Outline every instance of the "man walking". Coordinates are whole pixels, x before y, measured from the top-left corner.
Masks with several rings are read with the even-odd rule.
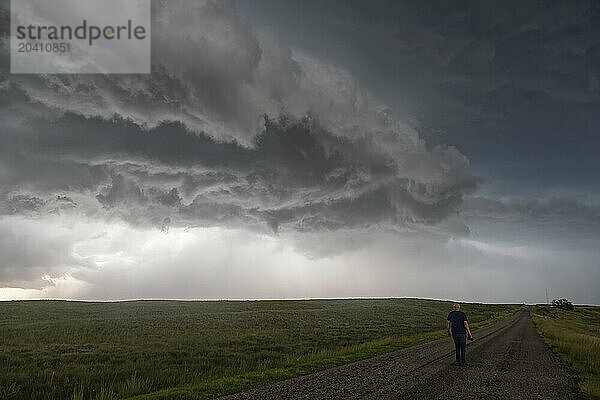
[[[466,364],[466,335],[467,331],[469,340],[473,340],[466,314],[460,310],[460,304],[456,303],[453,305],[454,311],[450,312],[447,318],[447,328],[448,336],[450,336],[450,329],[452,329],[452,336],[455,344],[456,354],[456,365],[465,366]]]

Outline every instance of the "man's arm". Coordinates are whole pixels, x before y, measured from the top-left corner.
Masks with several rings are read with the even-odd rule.
[[[469,337],[473,337],[472,336],[469,326],[468,321],[465,320],[464,323],[464,325],[468,333]]]
[[[450,329],[450,321],[447,320],[446,323],[446,327],[448,336],[451,336]]]

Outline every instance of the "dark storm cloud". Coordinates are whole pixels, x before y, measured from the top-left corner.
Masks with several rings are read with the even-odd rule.
[[[256,34],[231,2],[157,2],[153,3],[153,73],[149,76],[48,75],[10,76],[3,70],[2,103],[2,201],[5,214],[48,212],[59,196],[84,197],[72,203],[89,215],[113,215],[133,223],[159,226],[188,225],[267,226],[271,229],[316,230],[388,225],[438,224],[461,209],[462,196],[475,190],[479,181],[469,170],[469,161],[455,148],[435,143],[460,142],[467,149],[491,142],[499,155],[509,143],[517,155],[533,141],[539,145],[537,161],[549,157],[544,150],[548,142],[563,143],[562,149],[573,150],[564,139],[567,127],[556,111],[542,120],[549,109],[588,115],[598,97],[596,74],[598,40],[596,34],[597,8],[586,3],[552,4],[547,10],[526,2],[503,7],[469,3],[457,8],[441,2],[422,5],[382,2],[373,7],[358,3],[336,7],[319,3],[306,3],[304,24],[317,25],[336,49],[351,38],[363,61],[373,63],[375,73],[363,77],[359,65],[354,69],[375,88],[384,80],[395,94],[411,97],[428,144],[411,125],[391,117],[386,109],[348,72],[305,53],[290,50],[267,33]],[[586,125],[581,118],[572,118],[579,139],[589,137],[593,119]],[[548,129],[542,141],[536,115]],[[317,52],[311,34],[303,44]],[[486,137],[503,123],[504,134]],[[294,10],[294,3],[272,7]],[[472,137],[472,126],[479,126],[476,137]],[[1,56],[7,60],[6,46]]]
[[[274,0],[252,1],[238,0],[242,11],[257,26],[274,31],[289,45],[310,49],[320,55],[344,64],[392,105],[396,113],[409,116],[420,124],[422,137],[432,146],[441,143],[456,145],[472,162],[475,170],[496,178],[532,176],[544,181],[543,185],[570,186],[575,181],[598,185],[595,172],[598,168],[600,105],[600,4],[592,1],[512,1],[508,2],[388,1],[366,2],[356,1],[327,1],[279,2]],[[292,18],[300,13],[303,18]]]
[[[134,224],[150,225],[165,229],[169,226],[241,226],[255,229],[316,231],[377,225],[404,226],[436,224],[457,209],[464,194],[475,190],[479,181],[469,170],[469,162],[455,147],[439,146],[428,150],[411,125],[391,118],[363,86],[347,72],[301,53],[295,55],[269,35],[259,39],[248,24],[240,19],[233,2],[155,2],[153,13],[153,73],[149,75],[9,75],[4,70],[1,90],[2,114],[1,153],[3,210],[9,214],[43,212],[60,196],[74,198],[73,207],[88,216],[119,218]]]
[[[39,212],[49,209],[48,204],[62,203],[62,208],[78,206],[62,192],[90,193],[107,212],[133,223],[150,223],[162,227],[166,218],[178,225],[267,225],[276,232],[282,226],[303,230],[316,230],[366,226],[374,224],[429,224],[438,222],[459,205],[463,194],[474,190],[479,180],[469,173],[467,161],[453,149],[438,148],[432,153],[406,152],[402,165],[374,144],[376,140],[369,136],[353,139],[334,136],[308,117],[298,121],[286,115],[275,121],[266,118],[265,129],[254,138],[254,146],[250,148],[231,142],[219,142],[201,133],[194,133],[177,123],[166,123],[152,129],[144,129],[133,123],[119,118],[108,120],[66,114],[51,121],[30,115],[26,124],[8,131],[1,137],[4,160],[10,159],[11,163],[3,163],[5,188],[4,208],[9,214]],[[73,167],[84,172],[41,183],[35,169],[26,176],[20,165],[42,166],[49,170]],[[8,124],[15,118],[5,115]]]

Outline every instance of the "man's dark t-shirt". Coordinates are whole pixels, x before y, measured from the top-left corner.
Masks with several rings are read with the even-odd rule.
[[[451,322],[452,330],[452,334],[465,334],[466,332],[464,324],[464,321],[468,321],[465,313],[461,311],[453,311],[448,314],[447,320]]]

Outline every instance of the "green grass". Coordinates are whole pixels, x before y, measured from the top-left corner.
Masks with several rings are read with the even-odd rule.
[[[147,393],[143,398],[205,398],[246,389],[277,380],[308,373],[441,337],[447,313],[452,305],[448,302],[412,299],[367,299],[361,300],[337,300],[217,302],[145,301],[109,303],[94,303],[55,301],[30,301],[0,302],[0,399],[66,399],[89,400],[126,398]],[[502,318],[515,310],[518,306],[466,304],[462,306],[475,326]]]
[[[577,307],[571,311],[567,311],[547,306],[537,306],[532,309],[532,316],[537,329],[547,343],[580,377],[580,388],[589,398],[600,399],[600,307]]]

